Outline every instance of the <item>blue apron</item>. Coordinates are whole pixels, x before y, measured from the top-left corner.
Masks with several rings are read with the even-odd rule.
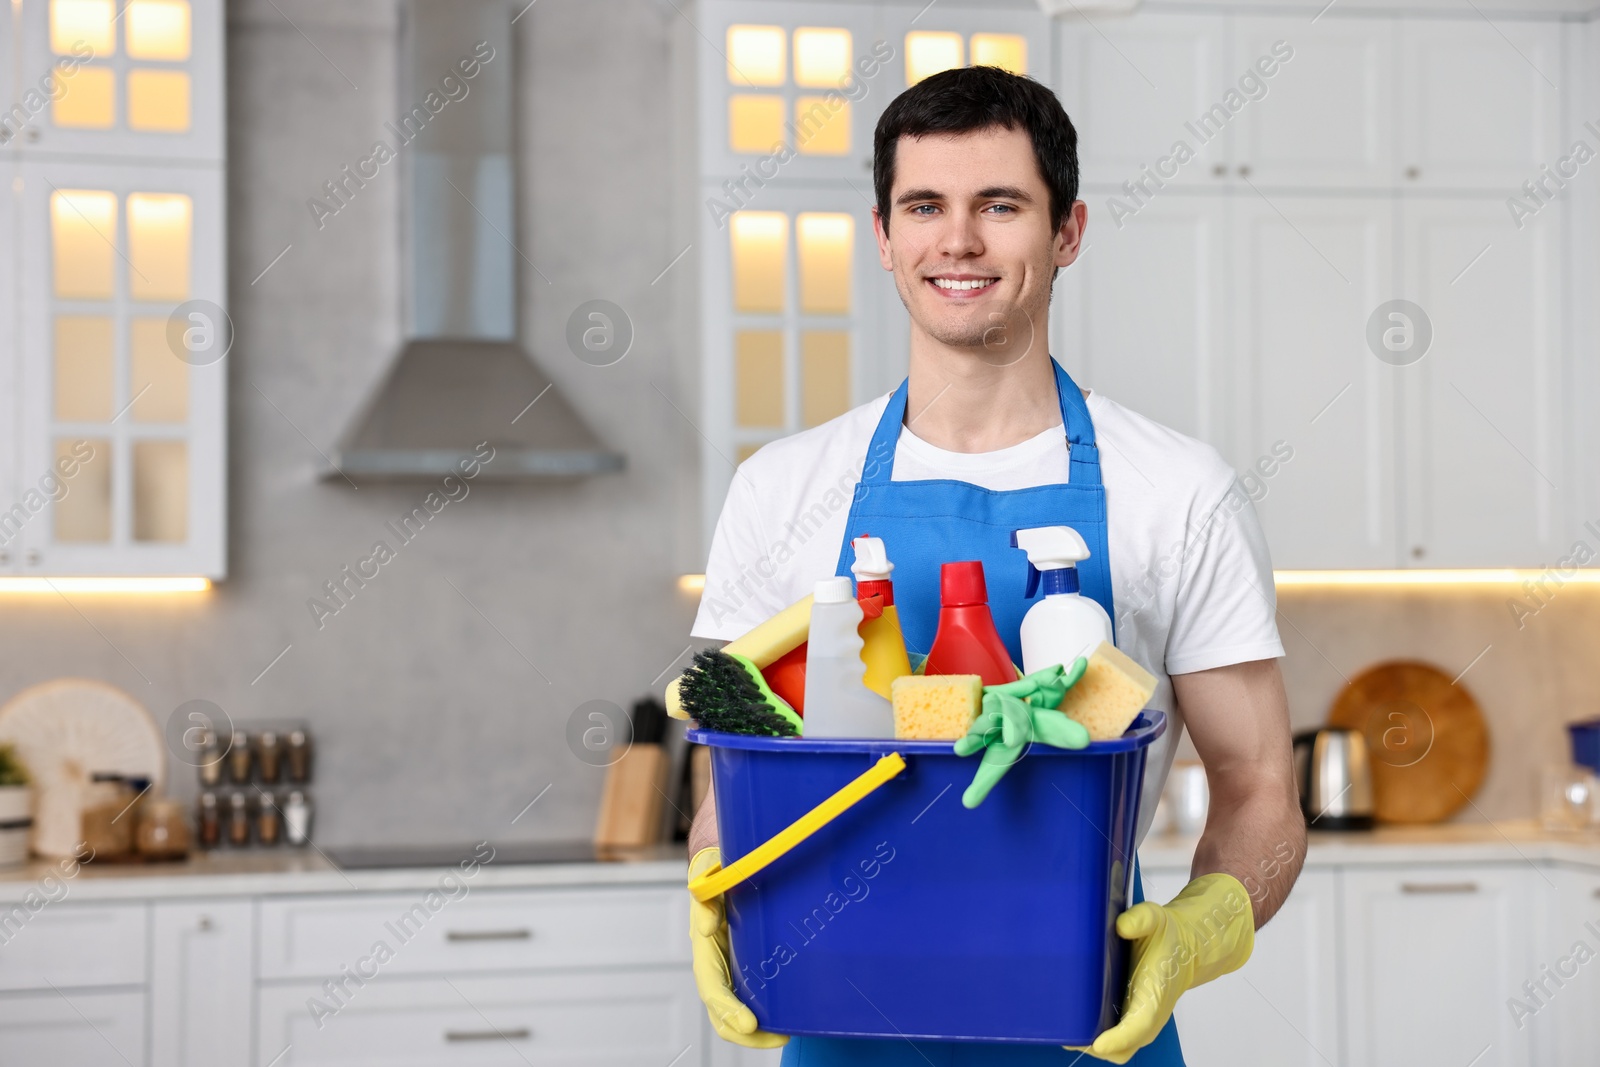
[[[977,559],[983,563],[994,621],[1015,662],[1021,662],[1019,626],[1025,609],[1026,555],[1009,544],[1013,530],[1052,525],[1070,525],[1083,536],[1092,554],[1079,568],[1081,592],[1099,602],[1115,621],[1109,561],[1106,501],[1092,422],[1081,391],[1058,363],[1052,361],[1070,456],[1070,482],[1001,492],[954,480],[892,481],[893,459],[906,409],[907,382],[895,391],[875,431],[848,518],[836,574],[849,577],[853,538],[869,534],[883,539],[893,562],[895,599],[909,652],[924,655],[932,644],[939,608],[939,569],[943,562]],[[855,1064],[896,1067],[1066,1067],[1081,1060],[1081,1067],[1104,1062],[1053,1046],[862,1040],[795,1036],[785,1045],[782,1067],[840,1067]],[[1136,1067],[1184,1067],[1175,1024],[1170,1018],[1154,1042],[1128,1061]],[[1144,900],[1136,865],[1132,900]]]

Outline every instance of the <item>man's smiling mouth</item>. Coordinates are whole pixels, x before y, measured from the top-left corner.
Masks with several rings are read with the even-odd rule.
[[[962,275],[936,276],[927,279],[930,284],[943,293],[953,295],[979,292],[990,287],[999,281],[998,277]]]

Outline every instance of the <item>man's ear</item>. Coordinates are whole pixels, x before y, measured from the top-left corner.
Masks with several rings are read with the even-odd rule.
[[[1081,253],[1087,222],[1087,205],[1083,200],[1076,200],[1064,217],[1056,236],[1054,263],[1055,267],[1066,267],[1072,265]]]
[[[890,249],[889,237],[887,233],[885,223],[881,217],[877,206],[873,205],[871,209],[871,215],[879,252],[881,267],[887,271],[893,272],[893,262]]]

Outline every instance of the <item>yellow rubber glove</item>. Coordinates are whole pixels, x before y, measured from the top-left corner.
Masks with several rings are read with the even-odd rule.
[[[1101,1033],[1086,1052],[1115,1064],[1126,1064],[1137,1051],[1154,1041],[1171,1016],[1179,996],[1187,990],[1240,968],[1252,953],[1255,929],[1252,905],[1247,891],[1234,876],[1217,872],[1194,879],[1167,905],[1144,901],[1123,912],[1116,921],[1117,935],[1134,942],[1127,998],[1119,1024]]]
[[[690,896],[690,935],[693,972],[699,995],[706,1008],[715,1032],[723,1039],[746,1048],[767,1049],[779,1047],[787,1043],[789,1037],[760,1030],[755,1015],[739,1001],[734,991],[728,964],[729,936],[723,900],[720,896],[705,903]],[[699,851],[691,860],[688,876],[691,881],[720,862],[720,848],[709,847]]]

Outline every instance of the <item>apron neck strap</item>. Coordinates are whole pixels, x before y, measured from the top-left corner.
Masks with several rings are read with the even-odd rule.
[[[1100,466],[1092,421],[1082,392],[1060,364],[1052,358],[1062,418],[1070,451],[1070,477],[1073,484],[1101,485]],[[886,484],[891,481],[895,450],[905,415],[909,382],[907,377],[893,393],[873,434],[861,480],[865,484]]]

